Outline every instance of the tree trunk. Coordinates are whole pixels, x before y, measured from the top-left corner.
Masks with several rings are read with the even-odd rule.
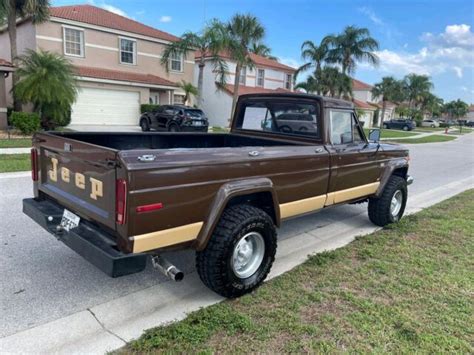
[[[205,65],[203,55],[198,65],[199,70],[198,75],[198,91],[197,104],[198,108],[202,109],[203,103],[203,78]]]
[[[11,60],[13,64],[17,64],[17,55],[18,57],[17,48],[17,38],[16,17],[17,19],[15,0],[9,0],[10,6],[8,13],[8,18],[7,20],[9,36],[11,51]],[[22,110],[22,106],[20,101],[16,99],[14,94],[13,95],[14,104],[14,111],[18,112]],[[18,77],[15,71],[12,74],[12,88],[16,88],[15,87],[18,81]]]
[[[382,129],[384,120],[386,108],[386,100],[384,99],[383,98],[382,107],[381,122],[379,126],[380,129],[381,127]]]
[[[237,101],[239,94],[238,90],[239,92],[240,77],[241,67],[242,67],[240,63],[237,63],[235,73],[234,85],[234,89],[232,105],[231,116],[235,111],[235,109]],[[255,79],[258,80],[258,79],[259,78]]]
[[[317,94],[320,95],[321,95],[321,64],[319,61],[316,66],[316,79],[318,84],[317,87]]]

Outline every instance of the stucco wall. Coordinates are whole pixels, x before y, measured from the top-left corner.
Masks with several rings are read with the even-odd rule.
[[[133,34],[120,35],[87,28],[79,24],[72,26],[84,30],[84,47],[85,57],[79,57],[64,55],[75,65],[93,67],[139,73],[144,74],[153,74],[174,82],[178,82],[182,80],[192,82],[194,69],[194,52],[189,52],[183,62],[183,73],[171,72],[167,73],[165,68],[160,63],[161,55],[165,47],[164,44],[141,39],[134,38]],[[64,54],[63,43],[63,24],[55,22],[48,22],[37,26],[37,47],[62,54]],[[119,58],[119,37],[124,37],[136,40],[137,55],[136,60],[136,65],[126,64],[121,64]]]
[[[17,26],[17,47],[18,55],[26,54],[25,53],[27,49],[36,49],[35,28],[31,22],[26,22]],[[8,31],[4,30],[0,35],[0,58],[10,61],[12,61],[11,57],[11,53],[9,36]],[[13,102],[12,97],[10,93],[12,86],[11,74],[5,81],[6,90],[7,94],[7,106],[12,106]]]

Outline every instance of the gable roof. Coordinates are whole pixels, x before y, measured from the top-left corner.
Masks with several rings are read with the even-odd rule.
[[[50,7],[50,13],[51,17],[55,17],[94,25],[133,33],[155,38],[157,39],[174,42],[180,39],[175,36],[146,25],[95,6],[89,5],[70,5],[72,6]]]
[[[79,66],[75,66],[74,69],[75,73],[79,76],[100,79],[122,81],[140,83],[146,84],[150,85],[167,86],[177,87],[177,84],[157,76],[149,74],[142,74],[130,72],[119,71],[107,69],[88,67]]]
[[[265,67],[282,70],[290,73],[294,73],[297,69],[281,63],[275,60],[264,57],[250,52],[249,55],[253,62],[258,66]],[[220,51],[219,56],[225,59],[231,59],[230,54],[226,51]],[[195,60],[200,59],[202,55],[201,51],[195,51]],[[206,52],[205,57],[207,57],[210,55]]]
[[[352,79],[352,89],[355,90],[370,90],[374,87],[368,84],[363,82],[356,79]]]
[[[360,100],[354,99],[352,99],[353,102],[356,107],[359,108],[369,110],[374,110],[377,108],[372,105],[366,102]]]

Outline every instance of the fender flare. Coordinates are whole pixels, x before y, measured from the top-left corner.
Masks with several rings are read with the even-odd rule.
[[[393,174],[395,170],[403,168],[407,168],[408,170],[409,163],[408,165],[408,160],[405,158],[399,158],[401,159],[392,160],[388,161],[381,175],[380,182],[380,184],[375,194],[375,197],[380,197],[389,179]],[[404,178],[406,179],[406,175]]]
[[[192,247],[198,251],[204,250],[221,216],[229,201],[235,197],[249,195],[262,192],[268,192],[271,194],[275,219],[274,222],[278,228],[280,225],[280,212],[278,198],[274,189],[273,182],[267,178],[249,178],[251,179],[240,180],[229,182],[222,185],[218,191],[210,207],[207,219],[204,224],[197,238]]]

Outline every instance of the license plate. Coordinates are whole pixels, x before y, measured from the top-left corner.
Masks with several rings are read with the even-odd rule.
[[[80,221],[80,217],[71,212],[66,209],[65,209],[63,213],[62,219],[59,225],[67,231],[71,231],[69,230],[72,229],[78,226]]]
[[[201,126],[202,124],[202,122],[200,121],[193,121],[193,125],[196,126]]]

